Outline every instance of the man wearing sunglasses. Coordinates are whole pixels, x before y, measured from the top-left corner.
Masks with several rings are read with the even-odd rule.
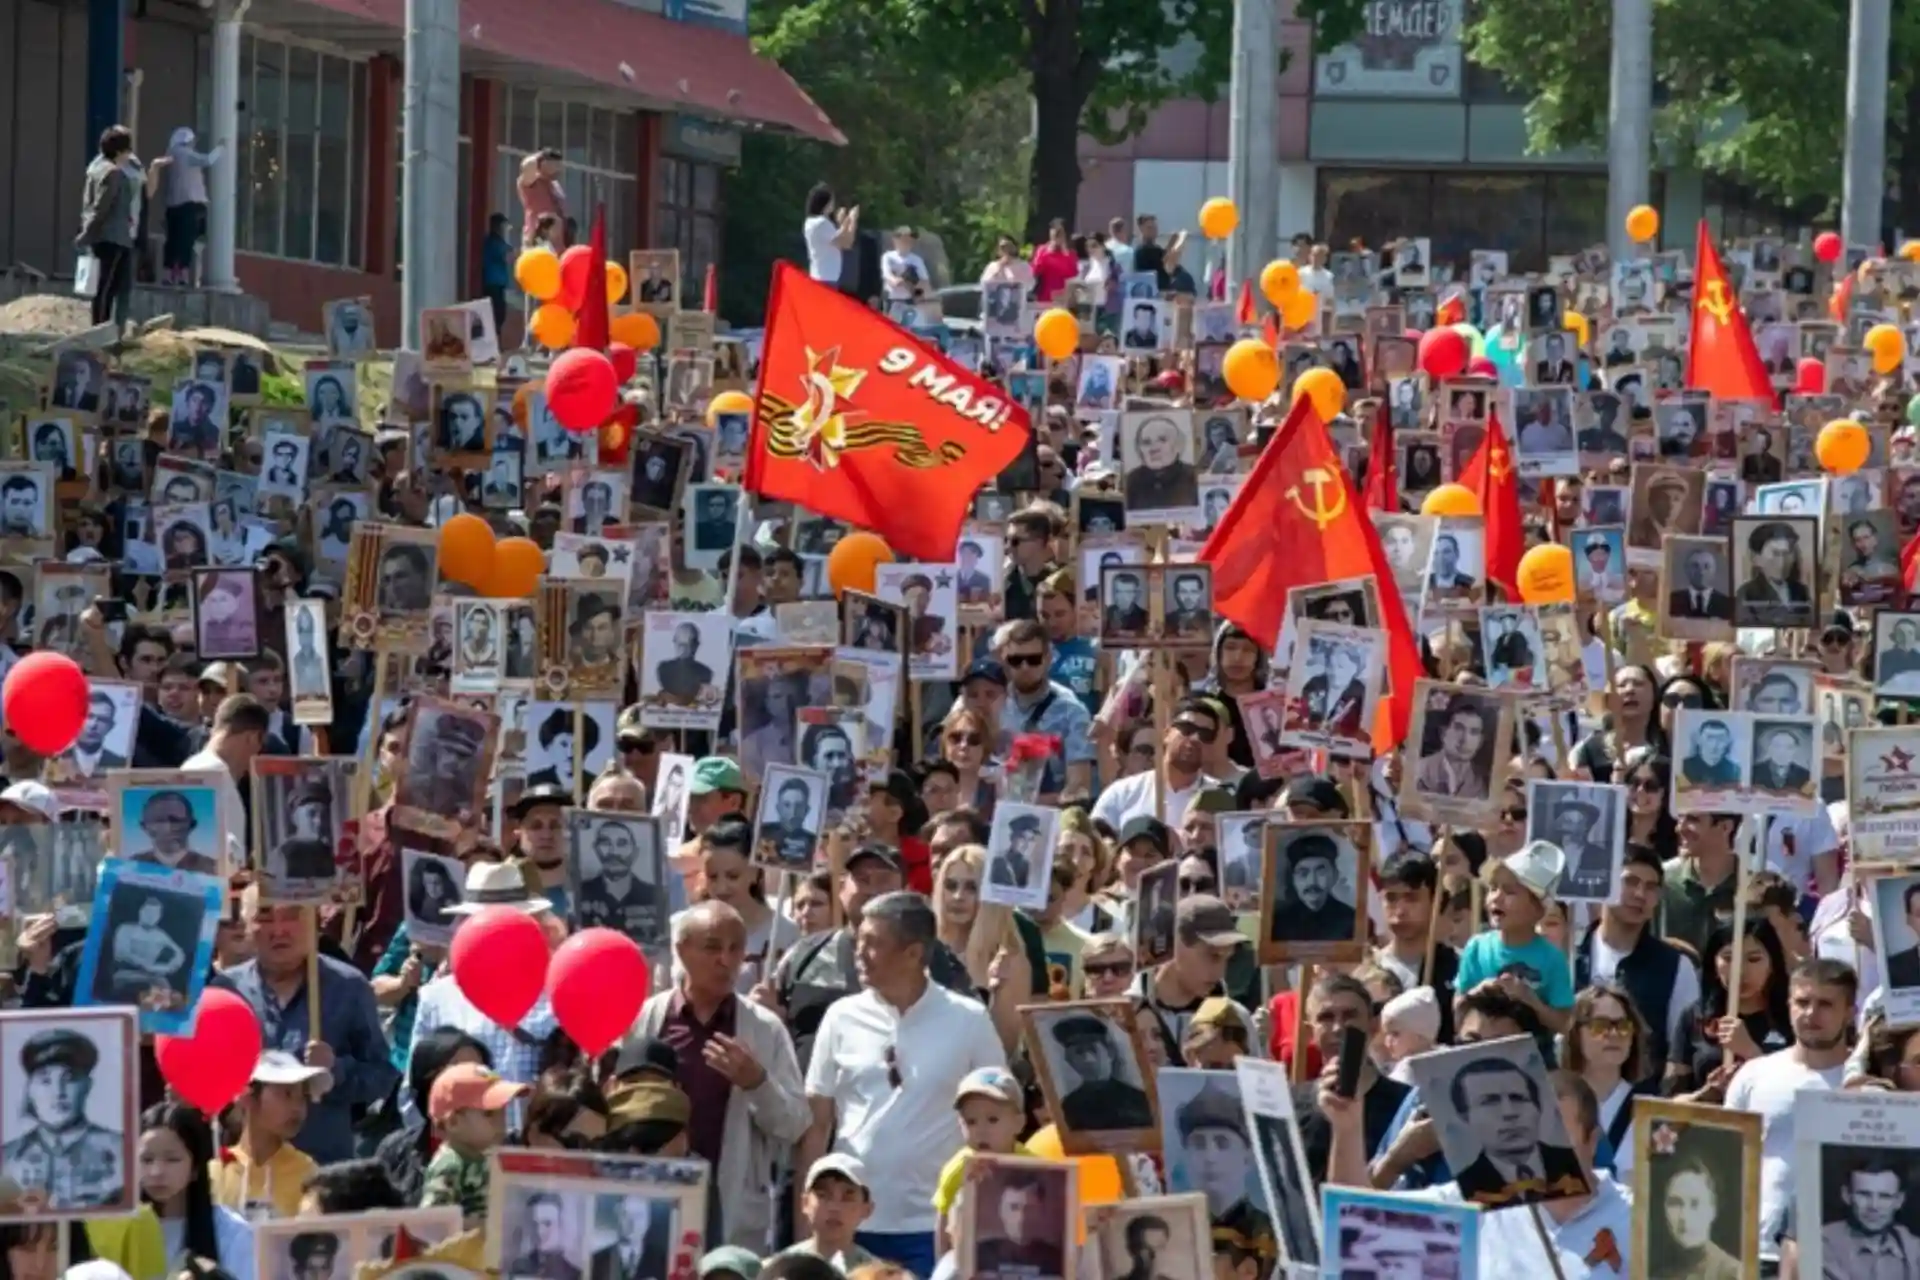
[[[1219,739],[1222,730],[1221,717],[1210,699],[1189,696],[1175,706],[1170,727],[1161,744],[1165,766],[1164,822],[1178,828],[1196,791],[1211,780],[1205,777],[1205,751]],[[1155,798],[1156,774],[1151,768],[1108,784],[1094,803],[1092,817],[1122,831],[1132,817],[1157,817]]]
[[[1093,793],[1093,763],[1097,754],[1090,735],[1093,717],[1070,688],[1051,679],[1052,654],[1046,630],[1037,620],[1019,620],[1003,624],[994,637],[994,651],[1006,673],[1008,707],[1000,721],[1017,731],[1058,738],[1060,752],[1045,762],[1039,791],[1040,803],[1083,801]]]

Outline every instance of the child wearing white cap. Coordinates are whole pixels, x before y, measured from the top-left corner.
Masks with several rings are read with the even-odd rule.
[[[1569,1026],[1574,991],[1571,970],[1566,954],[1538,932],[1548,901],[1564,869],[1565,857],[1558,847],[1543,841],[1534,841],[1484,870],[1487,913],[1494,929],[1474,935],[1461,953],[1456,990],[1464,995],[1489,982],[1533,1009],[1550,1032],[1562,1032]]]
[[[1419,986],[1392,998],[1384,1005],[1381,1015],[1381,1043],[1391,1079],[1410,1085],[1414,1083],[1408,1063],[1412,1057],[1432,1049],[1438,1038],[1441,1020],[1438,1000],[1433,987]]]

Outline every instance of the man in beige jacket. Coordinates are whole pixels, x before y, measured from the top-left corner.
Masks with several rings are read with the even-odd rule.
[[[621,1047],[621,1068],[653,1038],[672,1046],[678,1057],[675,1080],[693,1104],[688,1131],[691,1153],[705,1157],[714,1169],[724,1238],[711,1244],[734,1244],[761,1254],[770,1253],[778,1172],[809,1125],[810,1114],[792,1041],[778,1017],[754,1001],[737,998],[733,989],[745,956],[746,926],[737,911],[723,903],[710,901],[695,905],[674,918],[673,941],[679,977],[675,986],[651,996]]]

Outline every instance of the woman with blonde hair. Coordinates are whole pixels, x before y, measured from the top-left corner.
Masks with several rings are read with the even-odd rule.
[[[963,962],[977,991],[990,993],[989,1012],[1008,1047],[1018,1044],[1020,1030],[1019,1005],[1033,997],[1031,965],[1013,919],[1012,907],[981,902],[980,894],[987,857],[985,846],[976,843],[961,845],[941,861],[935,876],[933,903],[939,938]]]
[[[939,735],[939,756],[953,766],[959,775],[956,792],[962,803],[969,803],[990,822],[997,789],[985,777],[997,737],[997,727],[986,714],[961,702],[951,709],[942,722]]]
[[[1112,874],[1111,850],[1083,809],[1067,808],[1061,812],[1055,855],[1056,862],[1074,867],[1073,885],[1067,890],[1062,909],[1063,918],[1084,933],[1091,935],[1105,932],[1113,926],[1113,915],[1095,900],[1095,895],[1105,888]]]

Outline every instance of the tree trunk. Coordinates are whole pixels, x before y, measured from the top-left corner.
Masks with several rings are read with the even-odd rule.
[[[1900,115],[1889,119],[1889,132],[1895,140],[1895,155],[1890,161],[1897,175],[1897,203],[1892,224],[1885,229],[1891,233],[1896,225],[1906,237],[1920,236],[1920,77],[1909,86],[1898,108]],[[1897,252],[1899,246],[1890,244],[1887,252]]]
[[[1079,4],[1054,2],[1035,12],[1029,30],[1032,94],[1038,108],[1032,157],[1027,237],[1035,246],[1044,242],[1051,219],[1064,219],[1070,234],[1076,229],[1078,187],[1081,179],[1077,151],[1081,115],[1092,86],[1083,72],[1079,35]]]

